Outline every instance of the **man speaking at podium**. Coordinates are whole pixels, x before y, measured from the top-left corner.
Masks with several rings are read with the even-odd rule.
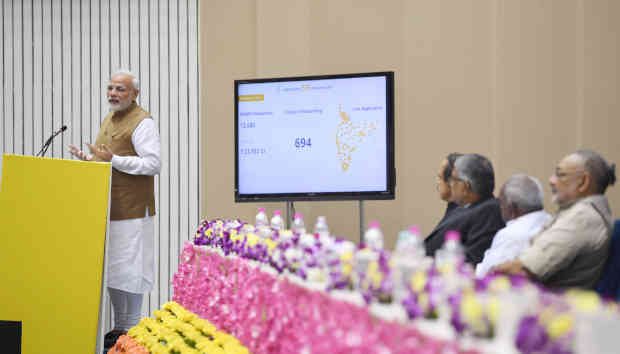
[[[69,151],[80,160],[112,162],[112,174],[109,241],[107,271],[107,285],[114,312],[115,328],[106,334],[104,344],[106,348],[113,346],[117,339],[140,320],[143,294],[152,291],[154,276],[154,217],[155,213],[154,176],[160,173],[160,142],[157,126],[150,114],[136,104],[135,100],[139,92],[139,80],[129,71],[121,70],[112,75],[107,87],[107,98],[110,109],[102,124],[94,145],[88,144],[90,155],[69,144]]]

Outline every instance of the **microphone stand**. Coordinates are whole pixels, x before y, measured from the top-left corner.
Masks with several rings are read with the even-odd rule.
[[[67,129],[66,125],[54,133],[47,140],[41,149],[37,154],[36,156],[39,157],[43,157],[49,148],[54,138],[63,132]]]

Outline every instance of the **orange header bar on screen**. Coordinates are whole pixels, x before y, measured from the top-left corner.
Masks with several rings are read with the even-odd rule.
[[[264,101],[264,95],[262,94],[256,94],[254,95],[240,95],[239,97],[239,101],[243,102],[254,101]]]

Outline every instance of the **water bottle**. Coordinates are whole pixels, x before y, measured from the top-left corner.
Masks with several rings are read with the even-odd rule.
[[[292,225],[292,231],[298,235],[302,235],[306,233],[306,231],[303,219],[303,215],[300,213],[295,213],[294,219]]]
[[[284,225],[283,220],[281,216],[281,214],[279,210],[275,210],[274,213],[273,217],[271,219],[271,227],[274,229],[278,230],[282,230],[284,229]]]
[[[395,250],[395,254],[402,255],[407,258],[412,258],[416,260],[422,260],[425,256],[425,249],[423,241],[421,238],[419,228],[414,225],[405,230],[399,232],[396,246]]]
[[[465,260],[465,251],[460,241],[460,236],[459,232],[452,230],[446,232],[443,246],[437,251],[436,260],[437,267],[441,270],[451,271],[455,271],[461,263],[462,264]]]
[[[383,249],[383,235],[379,227],[379,223],[377,221],[373,221],[369,223],[369,227],[364,235],[364,241],[365,245],[369,248],[378,250]]]
[[[329,232],[325,216],[319,216],[314,227],[314,233],[319,235],[320,236],[330,235],[329,234]]]
[[[267,226],[268,224],[268,219],[264,208],[259,208],[256,217],[255,226],[256,228],[260,228],[262,226]]]
[[[362,285],[362,281],[365,277],[368,271],[369,265],[374,262],[377,262],[379,258],[379,254],[371,248],[366,247],[359,250],[354,254],[353,261],[353,272],[351,276],[354,288],[357,289],[361,289]]]
[[[394,272],[395,285],[394,292],[396,299],[399,303],[409,295],[409,288],[412,278],[416,271],[426,271],[432,265],[432,260],[426,258],[424,244],[420,236],[420,232],[418,226],[412,226],[405,230],[399,232],[395,251],[393,256],[395,265]]]

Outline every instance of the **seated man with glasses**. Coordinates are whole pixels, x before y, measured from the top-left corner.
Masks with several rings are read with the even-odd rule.
[[[589,150],[580,150],[562,159],[549,180],[553,194],[552,201],[560,207],[554,219],[532,238],[530,246],[515,260],[498,265],[494,270],[503,273],[525,275],[538,281],[550,288],[559,290],[574,287],[590,288],[596,284],[601,275],[608,257],[612,228],[612,215],[607,199],[604,194],[608,186],[615,184],[615,165],[609,165],[601,155]]]
[[[446,231],[455,230],[461,234],[461,241],[465,249],[467,263],[475,265],[481,261],[485,252],[490,246],[494,235],[505,226],[501,213],[498,200],[493,196],[494,185],[494,171],[491,163],[486,157],[476,154],[467,154],[460,157],[456,160],[449,181],[452,200],[459,206],[460,212],[439,225],[425,240],[426,255],[434,256],[436,251],[443,245]]]
[[[436,189],[441,200],[445,201],[447,203],[444,215],[433,231],[433,233],[438,229],[442,228],[446,223],[450,223],[452,218],[456,217],[462,210],[464,208],[459,208],[457,204],[453,200],[449,182],[451,178],[454,165],[456,160],[464,154],[457,153],[451,153],[440,163],[439,171],[436,177]]]

